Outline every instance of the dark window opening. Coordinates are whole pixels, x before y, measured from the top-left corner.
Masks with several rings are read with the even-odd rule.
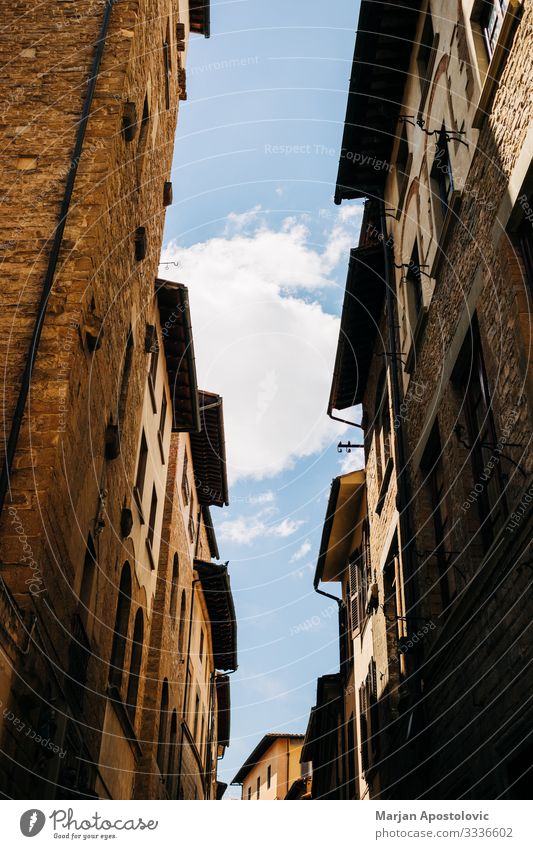
[[[431,557],[436,562],[442,609],[446,609],[456,593],[456,589],[453,566],[448,551],[450,547],[448,537],[450,533],[451,523],[449,512],[441,444],[438,422],[434,423],[421,466],[425,476],[425,485],[429,493],[432,513],[430,519],[433,532],[433,539],[434,545]]]
[[[523,263],[526,282],[528,286],[530,299],[533,295],[533,194],[527,200],[525,195],[518,200],[523,204],[524,214],[522,220],[517,229],[515,239]]]
[[[109,682],[118,688],[121,686],[126,646],[126,640],[128,629],[131,604],[132,587],[130,566],[127,561],[123,567],[120,581],[115,620],[109,672]]]
[[[142,658],[144,633],[144,626],[143,613],[141,608],[139,608],[135,618],[132,645],[126,704],[132,723],[135,718],[139,686],[139,682]]]
[[[173,560],[173,566],[171,587],[170,604],[169,612],[171,620],[171,625],[173,625],[175,620],[177,604],[177,600],[179,580],[179,562],[178,555],[176,553]]]
[[[169,693],[168,680],[165,678],[163,682],[162,689],[160,707],[158,736],[157,755],[157,763],[161,774],[164,778],[165,772],[165,765],[166,759],[165,755],[167,751],[167,735],[168,713]]]
[[[178,638],[178,648],[181,654],[183,653],[184,647],[185,632],[186,618],[186,594],[184,589],[181,594],[180,611],[179,631]]]
[[[141,505],[143,496],[146,472],[148,453],[148,448],[144,430],[142,431],[141,441],[139,457],[137,469],[135,488],[138,499],[139,506]]]
[[[153,487],[151,501],[147,537],[147,541],[152,549],[153,546],[158,502],[155,484]]]
[[[92,536],[93,535],[89,534],[87,540],[83,569],[79,595],[79,602],[78,606],[79,616],[84,628],[86,628],[92,611],[92,599],[96,573],[97,561],[95,548]]]
[[[117,422],[120,428],[125,418],[128,394],[129,382],[131,371],[133,355],[133,334],[130,326],[128,332],[122,370],[120,390],[118,403]]]
[[[166,391],[164,389],[162,398],[160,418],[159,429],[159,434],[162,440],[164,436],[166,423],[167,405]]]
[[[408,287],[408,294],[409,312],[411,319],[411,324],[414,329],[418,317],[423,306],[423,291],[420,267],[419,255],[417,242],[415,242],[406,275],[406,280]]]
[[[144,100],[142,117],[136,154],[137,188],[140,188],[142,177],[145,157],[147,144],[148,130],[150,115],[148,96],[147,94]]]
[[[181,487],[183,501],[186,507],[189,503],[190,499],[190,487],[188,477],[188,458],[185,452],[184,459]]]
[[[492,409],[492,405],[485,368],[477,319],[475,315],[458,359],[456,374],[463,401],[464,412],[467,426],[468,448],[476,497],[482,546],[487,551],[506,515],[505,489],[501,465],[501,457],[496,453],[497,438]]]
[[[271,787],[271,773],[272,769],[270,764],[267,769],[267,789],[270,789]]]
[[[439,135],[436,147],[436,151],[431,173],[432,187],[432,193],[435,200],[439,218],[438,223],[442,224],[448,212],[449,207],[449,203],[454,187],[448,143],[446,139],[446,133],[443,125]]]
[[[432,20],[432,15],[428,8],[426,15],[417,56],[417,63],[423,99],[428,87],[433,67],[436,52],[435,35]]]
[[[260,777],[258,777],[257,780],[256,784],[257,788],[257,798],[259,801],[260,797],[260,783],[261,785]]]
[[[489,61],[492,57],[494,53],[508,4],[508,0],[484,0],[479,20]]]
[[[170,37],[168,23],[167,25],[167,31],[165,40],[163,44],[164,71],[165,85],[165,106],[167,110],[170,108],[170,90],[171,72],[170,49]]]

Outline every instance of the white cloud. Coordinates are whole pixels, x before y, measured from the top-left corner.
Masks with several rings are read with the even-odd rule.
[[[360,470],[364,468],[364,449],[358,448],[347,454],[339,461],[340,469],[340,474],[346,474],[350,472]]]
[[[275,494],[270,490],[249,497],[249,503],[254,505],[259,504],[264,504],[273,503],[275,500]]]
[[[332,274],[336,264],[347,265],[348,249],[356,240],[354,221],[359,211],[334,215],[322,250],[310,243],[310,234],[302,219],[287,218],[276,231],[268,226],[259,206],[245,212],[228,216],[225,234],[183,249],[173,241],[164,250],[162,262],[179,261],[179,267],[164,267],[161,275],[187,284],[189,291],[199,383],[201,387],[223,395],[229,479],[264,479],[291,467],[297,459],[318,454],[347,428],[329,420],[326,412],[340,320],[326,312],[317,301],[317,293],[335,285]]]
[[[269,524],[264,520],[265,510],[253,516],[240,516],[234,519],[221,522],[218,527],[219,536],[222,540],[234,542],[238,544],[248,545],[258,538],[265,538],[269,537],[286,538],[297,532],[300,527],[304,524],[304,520],[295,520],[286,518],[274,524]]]
[[[312,546],[309,540],[305,540],[293,555],[290,561],[291,563],[296,562],[304,558],[310,551]]]

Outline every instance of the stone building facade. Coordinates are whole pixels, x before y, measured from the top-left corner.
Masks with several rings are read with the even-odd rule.
[[[242,785],[241,800],[247,801],[270,800],[301,799],[309,798],[311,773],[308,763],[302,763],[301,759],[304,735],[272,732],[265,735],[259,742],[239,770],[232,782],[233,785]]]
[[[197,388],[187,288],[157,279],[166,205],[172,202],[171,165],[179,103],[186,98],[185,58],[190,31],[209,36],[209,5],[193,0],[63,1],[31,8],[5,2],[0,8],[11,35],[1,83],[2,186],[0,229],[4,283],[0,294],[3,418],[0,536],[2,626],[1,647],[0,791],[15,798],[216,798],[216,758],[229,742],[229,683],[225,672],[235,667],[235,620],[227,569],[212,562],[219,555],[208,508],[228,503],[221,399]],[[190,726],[195,766],[178,758]],[[187,770],[187,781],[180,782],[179,768]]]
[[[533,764],[528,636],[533,608],[531,586],[532,421],[531,300],[533,289],[533,139],[529,51],[533,32],[533,3],[463,0],[442,5],[428,0],[396,5],[362,0],[335,201],[365,199],[365,210],[359,242],[351,257],[329,408],[330,415],[362,405],[371,571],[376,575],[378,603],[372,615],[374,676],[371,748],[363,778],[370,798],[525,798]],[[359,720],[358,743],[360,750],[368,733]]]

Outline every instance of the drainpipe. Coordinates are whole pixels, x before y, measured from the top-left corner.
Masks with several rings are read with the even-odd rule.
[[[5,452],[5,458],[0,478],[0,516],[3,510],[7,493],[10,488],[11,473],[24,413],[30,389],[33,370],[42,332],[48,302],[52,289],[75,184],[79,162],[81,155],[104,50],[112,11],[115,0],[106,0],[106,5],[98,39],[97,45],[73,152],[58,221],[55,231],[37,315],[27,356],[20,389],[15,408]]]
[[[184,692],[181,715],[180,743],[176,794],[178,799],[181,789],[182,760],[183,752],[183,748],[184,728],[186,720],[186,713],[189,683],[190,659],[190,651],[192,639],[193,614],[194,608],[195,590],[196,584],[200,582],[200,579],[194,579],[192,583],[192,589],[188,639],[187,650],[187,661],[186,668]]]

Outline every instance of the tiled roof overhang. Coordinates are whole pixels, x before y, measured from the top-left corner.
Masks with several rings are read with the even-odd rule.
[[[209,0],[189,0],[189,11],[190,27],[191,31],[201,34],[208,38],[210,37],[210,4]]]
[[[173,415],[172,432],[197,432],[200,428],[200,414],[192,331],[187,288],[181,284],[156,278],[155,286],[161,325],[164,352],[171,396],[171,404]]]
[[[384,2],[380,0],[362,0],[361,4],[338,173],[335,194],[335,203],[339,204],[342,200],[366,197],[382,197],[390,161],[416,29],[421,4],[420,0],[403,0],[399,2]]]
[[[217,675],[216,680],[217,706],[217,740],[218,746],[228,747],[230,742],[230,727],[231,711],[230,688],[230,680],[228,675]]]
[[[200,390],[199,395],[201,432],[191,433],[191,446],[197,495],[201,505],[214,506],[223,506],[229,504],[226,462],[223,409],[222,398],[215,394]]]
[[[237,626],[234,606],[227,566],[195,559],[194,566],[200,580],[203,593],[207,607],[211,627],[214,665],[219,670],[237,670]]]
[[[304,734],[279,733],[273,732],[265,735],[260,741],[241,767],[231,783],[232,784],[242,784],[248,774],[260,761],[263,756],[274,742],[281,738],[286,739],[304,740]]]
[[[352,472],[336,477],[332,482],[324,523],[314,581],[315,589],[321,581],[338,581],[346,567],[346,563],[350,553],[349,549],[351,544],[365,491],[365,474],[362,470]]]
[[[362,402],[372,358],[385,295],[385,278],[383,244],[375,246],[351,249],[340,329],[328,409],[328,415],[335,409],[340,410],[346,409]]]

